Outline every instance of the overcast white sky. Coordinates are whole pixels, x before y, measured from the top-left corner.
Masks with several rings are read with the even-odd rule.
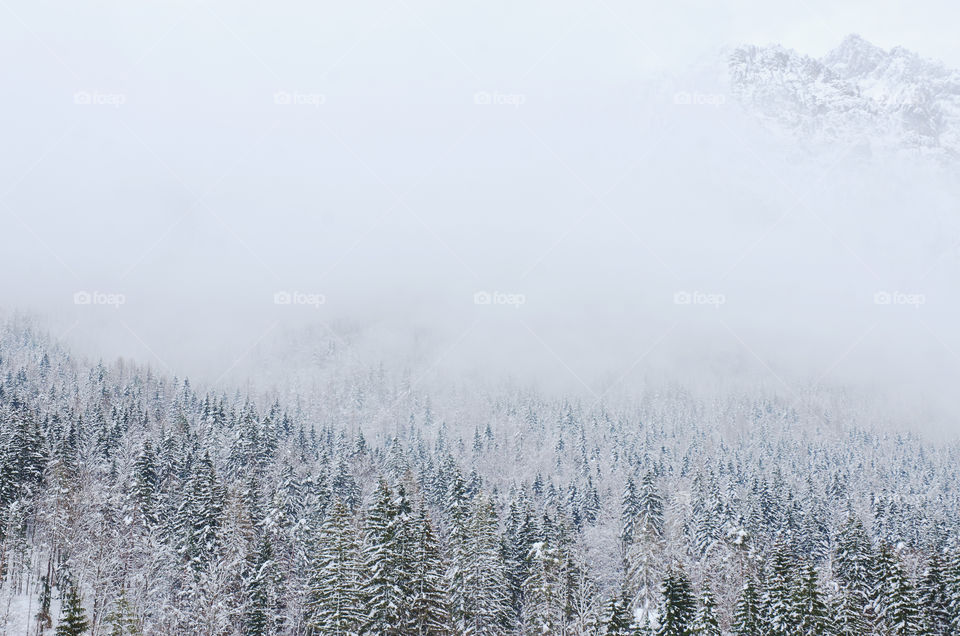
[[[945,2],[522,2],[422,2],[406,0],[343,3],[199,1],[152,3],[0,0],[0,98],[3,104],[0,203],[3,233],[1,296],[5,309],[30,309],[51,318],[64,336],[93,355],[129,355],[174,372],[199,373],[211,381],[243,368],[240,359],[293,324],[359,321],[407,338],[425,329],[437,342],[425,360],[493,361],[499,370],[557,374],[581,388],[599,375],[618,377],[657,358],[681,377],[733,358],[784,373],[890,382],[888,367],[911,369],[893,380],[923,385],[928,375],[953,380],[957,363],[948,346],[954,303],[936,304],[937,290],[955,287],[953,191],[930,176],[881,165],[873,172],[827,159],[796,165],[733,107],[680,111],[670,101],[671,90],[721,91],[716,52],[725,45],[777,42],[819,56],[853,31],[883,47],[902,45],[960,67],[956,4]],[[928,292],[927,313],[878,313],[869,300],[878,289]],[[724,313],[684,313],[671,302],[677,289],[725,293]],[[524,308],[485,314],[471,300],[478,289],[525,294]],[[277,289],[324,294],[322,309],[276,307],[271,300]],[[76,290],[123,293],[127,302],[119,309],[73,305]],[[801,196],[811,207],[777,221]]]
[[[821,55],[848,33],[856,32],[884,47],[903,45],[960,66],[954,31],[956,4],[946,1],[897,2],[868,0],[773,2],[742,1],[646,3],[613,0],[578,2],[457,2],[388,1],[344,3],[279,2],[267,4],[253,2],[75,3],[44,1],[4,0],[4,41],[6,50],[30,56],[20,60],[34,75],[52,72],[57,57],[81,77],[123,81],[161,66],[183,69],[184,63],[202,66],[204,60],[231,61],[238,69],[257,56],[280,73],[317,72],[316,63],[333,64],[341,53],[355,60],[381,59],[391,52],[397,62],[421,52],[438,53],[428,29],[447,42],[466,62],[479,69],[523,67],[553,50],[557,59],[585,45],[597,51],[580,51],[597,70],[620,68],[652,52],[667,66],[683,62],[717,44],[777,42]],[[628,54],[622,59],[602,59],[596,54],[615,47]],[[139,72],[133,69],[144,56],[154,60]],[[348,51],[356,41],[368,34],[370,38]],[[424,40],[419,48],[406,38]],[[250,70],[250,82],[260,72]]]

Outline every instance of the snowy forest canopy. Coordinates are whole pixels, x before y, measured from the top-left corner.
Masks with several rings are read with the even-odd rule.
[[[630,408],[546,399],[521,391],[486,395],[424,394],[380,368],[346,375],[310,395],[283,399],[196,391],[189,382],[122,363],[89,365],[20,320],[0,331],[0,508],[2,527],[0,619],[16,633],[119,634],[950,634],[960,630],[960,559],[956,443],[932,445],[914,435],[874,433],[825,407],[801,410],[774,396],[733,396],[707,405],[678,391],[640,396]]]

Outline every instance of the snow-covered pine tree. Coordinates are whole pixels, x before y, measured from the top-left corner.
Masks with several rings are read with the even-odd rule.
[[[159,477],[157,473],[157,458],[152,444],[148,438],[144,444],[134,463],[134,489],[136,503],[142,522],[150,528],[157,522],[157,501],[159,486]]]
[[[361,490],[347,463],[346,459],[341,457],[336,466],[332,480],[332,486],[333,494],[341,499],[348,507],[352,511],[356,511],[360,504],[360,494]]]
[[[527,558],[530,563],[529,574],[523,585],[523,613],[521,617],[526,635],[557,633],[563,631],[565,603],[562,575],[563,555],[550,519],[546,518],[538,536],[539,540],[534,542]]]
[[[436,539],[432,525],[423,502],[420,503],[418,516],[413,520],[411,536],[412,541],[411,566],[412,587],[405,633],[421,636],[441,636],[451,633],[452,625],[447,603],[449,596],[445,574],[445,567],[439,543]]]
[[[759,586],[754,576],[749,575],[736,603],[732,628],[732,632],[738,636],[754,636],[762,633],[765,625],[762,610]]]
[[[182,504],[180,514],[182,544],[181,551],[186,562],[196,572],[204,570],[210,562],[219,544],[224,498],[223,490],[217,478],[211,457],[208,452],[199,460],[194,463],[187,492]]]
[[[950,596],[946,568],[938,551],[934,550],[928,559],[919,584],[919,601],[921,610],[923,629],[931,634],[944,634],[949,633],[950,625]]]
[[[833,625],[837,636],[860,636],[867,632],[868,620],[864,613],[864,604],[860,594],[838,585],[830,604],[833,612]]]
[[[536,537],[537,530],[534,523],[531,507],[525,491],[521,491],[518,499],[511,500],[506,521],[506,562],[508,582],[511,594],[511,608],[515,616],[522,616],[524,600],[524,584],[530,575],[532,550]]]
[[[722,537],[722,527],[724,519],[724,508],[715,474],[710,469],[706,475],[698,474],[694,481],[692,511],[692,518],[689,525],[689,529],[695,553],[700,557],[704,556],[717,545]]]
[[[818,574],[812,562],[806,562],[800,568],[793,603],[790,632],[799,636],[815,636],[828,633],[832,628],[832,623],[830,611],[823,599],[818,587]]]
[[[860,518],[850,515],[837,535],[833,561],[834,574],[842,586],[851,593],[862,605],[866,607],[874,586],[873,564],[874,556],[872,543]]]
[[[604,616],[604,627],[602,633],[606,636],[632,636],[633,632],[631,625],[632,621],[627,601],[614,595],[606,602]]]
[[[765,583],[761,597],[761,613],[764,625],[770,636],[789,636],[796,615],[793,610],[797,584],[796,575],[796,560],[786,541],[781,538],[776,543],[765,567]]]
[[[716,601],[709,582],[704,581],[700,595],[691,630],[691,633],[695,636],[721,636],[721,631],[717,615]]]
[[[875,570],[876,585],[873,596],[873,608],[880,627],[898,635],[909,636],[922,633],[917,593],[915,588],[909,579],[897,555],[889,545],[883,544],[876,559]]]
[[[140,622],[127,598],[125,590],[121,590],[120,594],[115,601],[112,610],[107,616],[105,622],[106,632],[106,636],[143,636],[143,631]]]
[[[60,620],[55,632],[56,636],[81,636],[89,631],[90,627],[90,622],[87,616],[76,584],[69,584],[69,589],[64,600],[62,607]]]
[[[282,632],[283,605],[282,600],[282,574],[274,558],[272,543],[268,534],[264,533],[256,550],[247,556],[246,573],[244,584],[245,590],[245,604],[243,622],[245,636],[266,636]]]
[[[464,635],[503,634],[508,633],[511,622],[510,601],[506,583],[506,569],[502,558],[497,530],[498,522],[492,502],[481,494],[470,503],[462,530],[452,529],[451,537],[453,557],[448,576],[450,580],[454,623],[456,632]]]
[[[668,567],[662,590],[662,600],[658,608],[656,636],[691,636],[696,606],[689,580],[679,564]]]
[[[632,544],[637,520],[640,513],[640,502],[635,482],[632,475],[627,477],[621,500],[621,528],[620,537],[623,544],[626,547]]]
[[[365,612],[361,586],[363,579],[360,540],[349,510],[345,503],[338,499],[334,503],[329,517],[320,528],[316,554],[310,569],[309,597],[307,603],[307,617],[306,622],[311,634],[319,635],[347,636],[358,633],[367,616]]]
[[[402,495],[397,495],[385,480],[381,479],[365,519],[363,549],[366,580],[363,585],[364,608],[366,615],[363,630],[379,634],[399,634],[409,616],[408,602],[410,598],[412,565],[409,560],[407,536],[407,515],[409,504]]]
[[[648,470],[644,475],[637,498],[637,507],[634,525],[635,530],[645,535],[659,537],[663,534],[664,516],[664,507],[662,498],[656,485],[655,474],[652,470]]]
[[[956,633],[960,633],[960,549],[955,548],[947,554],[944,577],[946,582],[947,592],[947,611],[950,630]]]

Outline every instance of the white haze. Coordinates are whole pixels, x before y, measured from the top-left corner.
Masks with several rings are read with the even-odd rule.
[[[950,398],[960,370],[957,171],[905,159],[869,158],[842,146],[809,152],[770,137],[727,97],[717,50],[726,43],[779,41],[819,55],[852,30],[886,47],[901,44],[959,66],[945,4],[935,24],[901,27],[902,6],[886,12],[805,2],[784,13],[759,2],[644,9],[626,3],[472,4],[384,2],[356,6],[193,2],[158,7],[14,2],[0,28],[4,130],[0,296],[7,311],[27,310],[44,317],[53,332],[92,357],[128,357],[208,383],[241,383],[268,368],[271,381],[306,371],[317,343],[332,341],[366,363],[414,367],[414,376],[504,378],[599,398],[607,391],[637,389],[650,380],[724,388],[761,385],[788,392],[808,383],[850,388],[890,400],[916,425],[955,432],[956,405]],[[74,305],[79,290],[124,294],[122,307]],[[321,307],[274,305],[279,289],[324,295]],[[521,307],[473,304],[478,290],[523,295]],[[724,297],[720,307],[675,303],[682,291]],[[676,92],[724,98],[720,105],[677,105]],[[876,304],[875,293],[922,297],[921,305]],[[320,104],[275,104],[277,92]],[[75,104],[78,93],[122,104]]]

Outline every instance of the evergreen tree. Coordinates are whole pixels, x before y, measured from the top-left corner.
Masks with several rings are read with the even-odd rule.
[[[64,601],[60,620],[55,632],[56,636],[80,636],[87,633],[90,627],[90,623],[84,610],[77,586],[72,584]]]
[[[633,541],[634,534],[636,523],[640,513],[640,503],[639,498],[634,480],[632,476],[628,476],[623,492],[621,506],[621,532],[620,537],[622,542],[625,546],[629,546]]]
[[[142,636],[143,632],[139,621],[135,615],[133,609],[126,597],[126,591],[122,590],[116,601],[113,609],[106,618],[106,625],[109,636]]]
[[[945,634],[950,632],[950,593],[946,570],[941,555],[934,551],[928,561],[919,586],[919,599],[922,612],[923,629],[931,634]]]
[[[646,535],[662,536],[663,531],[663,501],[656,486],[654,472],[651,470],[646,473],[642,481],[640,490],[637,496],[637,508],[635,520],[635,528]]]
[[[692,627],[691,633],[696,636],[721,636],[722,633],[718,621],[716,603],[715,599],[709,584],[705,582],[701,594],[699,603],[696,610]]]
[[[361,587],[361,552],[359,538],[347,506],[337,498],[334,504],[329,518],[321,527],[315,558],[311,565],[309,589],[307,624],[313,634],[324,635],[345,636],[358,633],[366,617]]]
[[[753,636],[763,633],[764,623],[762,613],[760,594],[756,580],[751,575],[747,580],[736,603],[732,629],[733,633],[739,636]]]
[[[156,524],[156,511],[159,486],[159,478],[157,472],[158,461],[152,445],[149,439],[144,441],[143,447],[134,464],[134,491],[138,509],[144,522],[148,525]]]
[[[501,552],[497,532],[497,519],[492,503],[480,494],[472,503],[466,516],[455,512],[451,537],[453,558],[448,575],[450,582],[455,633],[468,635],[493,634],[504,634],[508,632],[511,619],[509,598],[506,583],[506,571]]]
[[[694,493],[692,511],[692,519],[689,527],[696,556],[703,557],[719,543],[722,536],[721,528],[724,515],[724,509],[718,485],[713,471],[708,471],[706,475],[698,474],[694,482]]]
[[[381,480],[366,518],[364,533],[364,558],[366,579],[363,586],[364,607],[366,614],[364,629],[369,632],[380,634],[395,634],[403,627],[406,609],[406,600],[410,585],[409,563],[402,558],[403,543],[401,514],[392,490],[386,482]]]
[[[408,626],[405,633],[427,636],[441,636],[452,632],[451,620],[447,606],[448,591],[445,578],[444,565],[439,544],[435,536],[430,520],[422,503],[419,515],[413,523],[411,560],[412,595],[409,601],[409,609]]]
[[[217,478],[209,452],[202,459],[195,463],[188,487],[188,491],[182,505],[180,514],[183,540],[182,552],[186,561],[195,572],[204,571],[220,544],[220,532],[224,503],[224,492]]]
[[[956,549],[949,554],[946,562],[944,575],[947,591],[947,609],[948,623],[951,630],[956,633],[960,633],[960,549]]]
[[[814,636],[827,633],[831,625],[831,619],[830,612],[818,589],[818,574],[812,563],[807,562],[801,566],[792,610],[791,633],[804,636]]]
[[[560,575],[561,559],[558,548],[545,537],[543,541],[535,542],[528,558],[532,564],[529,576],[523,585],[523,620],[525,634],[545,634],[561,632],[563,623],[563,604]]]
[[[861,520],[854,516],[850,516],[839,532],[837,538],[833,563],[835,575],[842,586],[856,596],[860,597],[865,605],[874,587],[874,574],[872,565],[874,558],[872,544]]]
[[[859,593],[840,587],[833,602],[834,614],[833,625],[838,636],[860,636],[867,632],[867,619],[865,615],[865,608],[862,597]]]
[[[605,617],[603,634],[606,636],[632,636],[633,632],[630,627],[632,622],[628,605],[625,599],[619,599],[615,594],[607,602],[604,613]]]
[[[244,616],[244,635],[249,636],[265,636],[279,632],[282,628],[282,608],[280,591],[281,575],[274,560],[273,547],[268,534],[265,533],[261,539],[259,547],[254,553],[248,556],[248,572],[245,584],[247,601]]]
[[[796,586],[795,560],[785,541],[779,540],[775,546],[774,551],[767,564],[765,585],[761,598],[761,612],[764,624],[770,636],[788,636],[796,616],[794,609],[795,592]]]
[[[899,635],[907,636],[921,633],[920,615],[916,591],[903,569],[897,556],[889,546],[884,543],[878,555],[875,569],[877,582],[873,596],[873,606],[878,623],[887,630]]]
[[[675,565],[668,569],[662,590],[662,599],[657,616],[658,626],[656,632],[656,636],[691,636],[696,607],[689,580],[679,566]]]
[[[529,502],[522,492],[520,499],[511,501],[506,525],[506,562],[508,581],[511,593],[511,608],[514,616],[522,616],[524,600],[524,586],[529,577],[532,564],[530,558],[536,537],[536,530]]]

